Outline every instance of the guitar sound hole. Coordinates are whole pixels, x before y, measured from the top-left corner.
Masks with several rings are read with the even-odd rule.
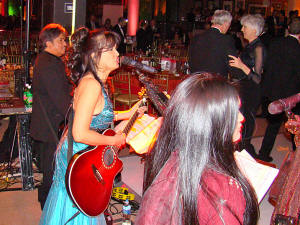
[[[107,148],[104,154],[104,156],[103,160],[105,165],[109,167],[113,162],[114,160],[114,152],[111,148]]]

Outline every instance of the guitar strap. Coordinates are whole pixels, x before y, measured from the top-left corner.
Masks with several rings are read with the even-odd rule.
[[[73,140],[72,131],[74,115],[73,105],[71,104],[69,117],[68,124],[68,145],[67,160],[68,164],[70,160],[72,158],[73,152]]]
[[[73,152],[73,138],[72,131],[74,115],[73,104],[71,104],[70,108],[68,124],[68,142],[67,162],[69,163],[71,158],[72,158]],[[68,220],[64,225],[65,225],[75,218],[77,216],[81,213],[80,212],[79,210],[69,219]]]
[[[77,211],[64,225],[65,225],[73,219],[80,214],[80,211]]]

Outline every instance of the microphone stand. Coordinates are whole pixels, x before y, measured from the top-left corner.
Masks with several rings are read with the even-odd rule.
[[[25,69],[25,83],[29,83],[30,81],[30,75],[29,70],[31,54],[30,47],[29,30],[30,32],[30,16],[31,0],[27,0],[26,5],[26,29],[25,44],[25,48],[23,53],[24,57]]]
[[[30,119],[30,114],[25,114],[23,115],[17,115],[17,119],[20,126],[19,131],[19,142],[18,146],[19,150],[19,157],[21,164],[22,184],[23,182],[22,189],[25,191],[34,189],[33,171],[32,162],[32,156],[31,141],[29,129]],[[25,77],[24,82],[22,79],[22,85],[24,85],[19,93],[23,98],[23,94],[25,83],[29,83],[30,81],[29,67],[30,63],[30,57],[31,57],[29,45],[30,41],[29,37],[31,4],[31,0],[27,0],[26,5],[26,29],[25,44],[25,48],[23,53],[25,65]]]

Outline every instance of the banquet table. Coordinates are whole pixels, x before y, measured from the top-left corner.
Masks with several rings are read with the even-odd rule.
[[[172,93],[179,83],[187,77],[187,75],[179,74],[175,75],[167,71],[160,71],[159,73],[153,74],[144,73],[144,75],[148,77],[152,83],[156,85],[158,88],[160,92],[165,91],[170,95],[172,94]],[[119,69],[122,70],[127,70],[131,72],[131,78],[130,82],[131,88],[131,94],[138,94],[144,85],[139,81],[139,77],[137,73],[135,73],[135,69],[131,68],[123,67]],[[164,89],[163,87],[162,89],[161,84],[167,85]],[[117,86],[117,81],[114,80],[114,85]],[[113,80],[113,76],[112,74],[112,78]],[[115,72],[118,73],[118,71]]]
[[[146,74],[154,84],[157,84],[161,82],[161,79],[168,79],[167,85],[168,83],[167,90],[166,90],[168,94],[172,94],[172,93],[177,86],[185,77],[186,76],[175,76],[172,74],[165,72],[160,72],[160,73],[149,75]],[[133,74],[132,77],[131,81],[132,89],[131,87],[132,93],[137,94],[143,86],[141,82],[139,81],[138,76]],[[162,76],[163,74],[164,78],[162,78],[161,74]],[[165,90],[162,90],[160,87],[161,91],[163,91]]]
[[[172,93],[179,83],[187,77],[189,75],[179,74],[175,74],[171,73],[168,71],[161,71],[154,74],[144,73],[145,76],[149,77],[150,81],[159,86],[160,83],[163,83],[163,80],[167,79],[167,86],[166,90],[161,90],[166,92],[167,90],[168,94],[173,94]],[[120,71],[127,71],[131,73],[131,83],[130,81],[131,87],[131,93],[134,94],[138,94],[138,93],[143,86],[143,84],[139,81],[138,74],[136,73],[134,68],[132,68],[123,66],[118,70],[111,74],[110,80],[111,79],[113,79],[114,73],[118,73]],[[115,81],[114,81],[114,82],[118,83]]]

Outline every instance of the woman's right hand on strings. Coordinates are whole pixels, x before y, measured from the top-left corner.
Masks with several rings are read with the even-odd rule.
[[[126,135],[120,131],[118,131],[114,136],[115,140],[115,144],[114,145],[120,148],[121,147],[125,145],[126,143]]]

